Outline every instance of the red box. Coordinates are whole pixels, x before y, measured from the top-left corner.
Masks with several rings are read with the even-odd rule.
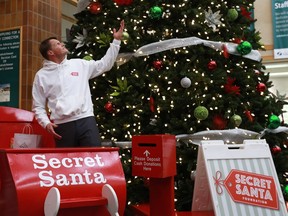
[[[135,176],[147,177],[156,178],[164,178],[176,175],[176,137],[173,135],[164,134],[166,135],[141,135],[132,137],[132,175]]]
[[[119,157],[118,148],[104,148],[100,147],[96,148],[60,148],[18,149],[0,149],[0,216],[43,216],[45,199],[51,187],[55,187],[59,190],[61,197],[61,202],[58,216],[77,216],[82,215],[89,216],[93,216],[97,215],[106,216],[110,215],[105,205],[94,205],[95,201],[97,197],[101,202],[103,185],[108,184],[112,186],[118,198],[119,211],[119,215],[123,216],[126,205],[126,182],[121,162]],[[93,205],[79,206],[79,202],[75,204],[75,200],[87,203],[91,202]],[[62,201],[68,200],[69,208],[65,207],[61,209]]]

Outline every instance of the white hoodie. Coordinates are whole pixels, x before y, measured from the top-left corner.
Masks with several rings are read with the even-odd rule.
[[[48,107],[51,112],[51,116],[50,119],[54,121],[55,124],[59,124],[68,122],[94,115],[89,84],[89,80],[104,73],[112,68],[119,52],[121,41],[114,39],[106,53],[101,60],[94,61],[94,60],[86,61],[88,60],[78,59],[64,60],[59,64],[46,60],[44,60],[43,68],[38,71],[35,76],[32,90],[33,102],[32,110],[35,114],[35,117],[41,126],[45,128],[50,121],[47,115],[46,108],[46,101]]]

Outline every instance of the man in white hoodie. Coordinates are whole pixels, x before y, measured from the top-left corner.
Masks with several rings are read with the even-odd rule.
[[[36,74],[34,79],[32,91],[33,101],[33,105],[32,109],[39,124],[55,137],[56,147],[76,147],[101,146],[100,136],[94,114],[89,84],[89,80],[98,76],[112,68],[119,52],[121,40],[124,28],[124,21],[121,20],[119,30],[113,29],[113,35],[114,39],[106,53],[100,60],[95,61],[93,60],[89,61],[81,59],[67,59],[67,55],[68,51],[63,43],[52,37],[41,42],[39,50],[44,58],[43,66]],[[46,110],[46,104],[51,112],[50,119]]]

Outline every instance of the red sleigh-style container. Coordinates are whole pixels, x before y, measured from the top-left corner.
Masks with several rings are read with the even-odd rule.
[[[41,135],[41,142],[39,147],[44,148],[55,148],[55,142],[53,136],[46,131],[45,129],[40,126],[35,118],[35,114],[33,112],[21,109],[10,107],[0,106],[0,147],[5,149],[11,147],[13,137],[15,133],[23,133],[23,129],[26,125],[30,125],[32,128],[32,134]]]
[[[102,192],[103,186],[109,184],[114,190],[118,199],[119,215],[124,215],[124,211],[126,204],[126,184],[121,162],[119,158],[118,148],[77,148],[55,149],[48,148],[44,149],[4,149],[0,150],[0,208],[1,216],[39,216],[44,215],[44,204],[48,193],[52,188],[56,188],[60,194],[60,204],[58,216],[77,216],[81,215],[90,216],[98,215],[105,216],[110,216],[107,206],[110,201],[104,197]]]

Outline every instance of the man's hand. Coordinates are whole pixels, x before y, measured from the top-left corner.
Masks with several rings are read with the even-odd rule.
[[[124,25],[124,21],[123,19],[120,23],[120,26],[117,32],[115,28],[113,30],[113,35],[114,39],[121,40],[122,38],[124,28],[125,24]]]
[[[59,127],[57,125],[53,123],[49,123],[48,125],[47,123],[46,129],[48,132],[49,133],[53,135],[55,137],[53,138],[60,139],[63,137],[61,136],[54,131],[54,128]]]

